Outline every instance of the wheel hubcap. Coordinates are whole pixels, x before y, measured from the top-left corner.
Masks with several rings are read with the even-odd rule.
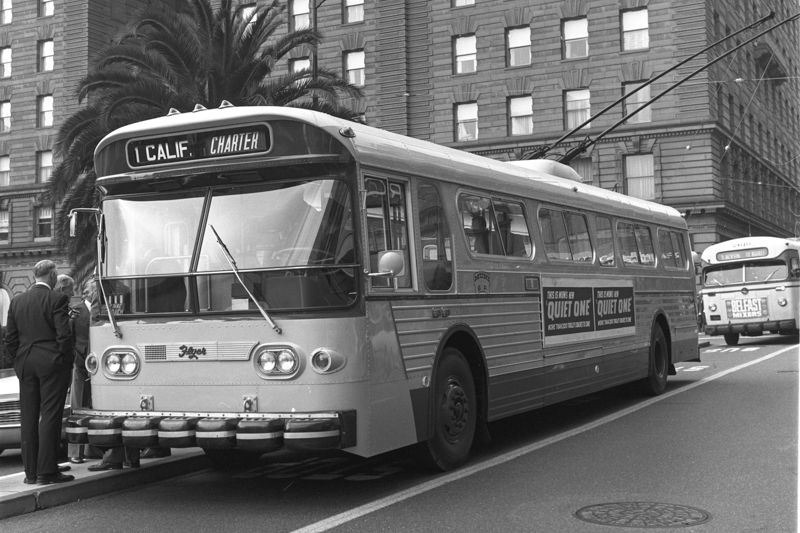
[[[441,410],[441,417],[442,425],[446,438],[451,442],[457,441],[460,435],[466,426],[469,418],[469,406],[467,396],[464,390],[458,381],[451,379],[447,383],[444,389]]]

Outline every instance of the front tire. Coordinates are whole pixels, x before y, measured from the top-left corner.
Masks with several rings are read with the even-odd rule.
[[[727,334],[724,334],[724,339],[727,345],[732,346],[734,346],[738,344],[739,340],[739,334],[737,333],[731,333]]]
[[[474,381],[469,366],[460,351],[454,348],[445,348],[434,378],[433,402],[431,406],[431,417],[433,425],[433,434],[424,444],[425,462],[433,468],[443,471],[454,469],[467,461],[475,435],[477,422],[477,405]]]
[[[652,396],[656,396],[662,394],[666,387],[669,365],[669,352],[666,338],[660,326],[655,326],[652,336],[650,348],[648,377],[641,380],[638,383],[640,390],[645,394]]]

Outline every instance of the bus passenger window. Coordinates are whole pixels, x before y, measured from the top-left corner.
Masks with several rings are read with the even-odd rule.
[[[685,268],[685,255],[683,251],[683,242],[679,233],[658,228],[658,235],[661,260],[667,268]]]
[[[589,236],[587,224],[585,216],[579,214],[566,212],[564,214],[566,219],[569,235],[570,248],[573,256],[573,261],[589,262],[593,262],[593,253]]]
[[[423,274],[425,285],[430,291],[448,291],[452,285],[452,268],[451,237],[439,194],[436,188],[430,184],[420,183],[417,195],[422,254]]]
[[[505,252],[505,256],[522,257],[530,257],[532,248],[531,241],[522,205],[517,203],[492,198],[492,202],[497,221],[500,236]]]
[[[548,259],[561,260],[572,260],[572,255],[569,248],[566,227],[561,212],[542,208],[539,213],[539,221],[540,227],[544,241],[545,251]]]
[[[649,227],[637,224],[634,231],[639,251],[639,255],[642,265],[653,266],[655,265],[655,254],[650,229]]]
[[[498,230],[491,199],[474,195],[460,195],[459,200],[459,208],[463,222],[463,228],[471,251],[478,254],[497,255],[505,255]]]
[[[633,227],[631,224],[620,222],[617,227],[621,250],[623,263],[628,264],[639,264],[639,254]]]
[[[405,187],[402,183],[374,178],[366,178],[365,183],[367,191],[366,198],[366,224],[368,236],[368,247],[371,272],[378,272],[378,262],[379,252],[390,250],[403,250],[405,262],[405,275],[395,278],[375,277],[371,278],[373,288],[390,288],[394,286],[394,279],[397,283],[397,287],[411,287],[412,282],[410,264],[410,256],[407,226]]]
[[[611,222],[609,218],[596,216],[597,236],[596,234],[599,262],[601,266],[614,266],[615,262],[614,244],[612,230]]]

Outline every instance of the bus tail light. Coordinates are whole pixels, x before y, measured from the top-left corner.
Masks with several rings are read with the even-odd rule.
[[[346,360],[345,356],[334,350],[326,348],[319,348],[311,355],[311,365],[315,372],[323,374],[336,372],[345,366]]]

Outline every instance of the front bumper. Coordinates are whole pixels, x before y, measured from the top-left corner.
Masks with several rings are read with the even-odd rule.
[[[356,410],[316,413],[276,413],[264,414],[242,413],[172,413],[108,412],[88,410],[77,410],[67,419],[66,430],[68,441],[75,444],[91,444],[102,448],[128,446],[141,448],[154,447],[220,449],[239,449],[266,453],[282,449],[305,452],[313,452],[348,448],[356,445]]]
[[[746,335],[751,334],[759,334],[772,332],[791,333],[796,332],[798,328],[797,323],[793,318],[792,320],[773,321],[739,324],[706,325],[704,330],[707,335],[742,334]]]

